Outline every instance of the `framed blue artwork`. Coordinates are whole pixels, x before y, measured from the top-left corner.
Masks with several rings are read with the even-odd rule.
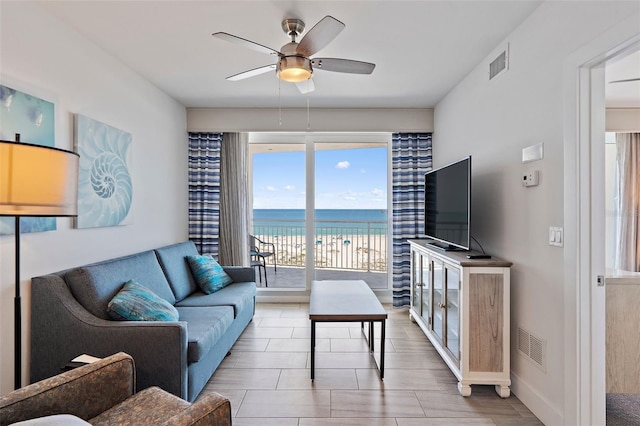
[[[6,86],[0,84],[0,140],[16,141],[15,135],[20,133],[20,141],[33,144],[55,147],[55,123],[54,104],[50,102]],[[56,218],[42,217],[20,217],[20,233],[51,231],[56,229]],[[14,234],[15,219],[11,217],[0,217],[0,235]]]
[[[131,208],[133,197],[133,188],[131,174],[131,149],[132,137],[129,133],[80,114],[75,114],[75,140],[76,150],[80,155],[78,191],[78,215],[75,221],[76,228],[85,228],[106,227],[131,224],[132,220]]]

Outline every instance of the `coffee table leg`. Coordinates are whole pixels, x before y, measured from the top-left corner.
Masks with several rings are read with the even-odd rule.
[[[315,320],[311,320],[311,378],[312,382],[314,379],[315,357],[315,330],[316,322]]]
[[[386,321],[383,319],[381,322],[381,348],[380,369],[380,379],[382,380],[384,377],[384,373],[385,351],[385,335]]]
[[[373,353],[374,351],[374,323],[373,321],[369,321],[369,347],[370,353]]]

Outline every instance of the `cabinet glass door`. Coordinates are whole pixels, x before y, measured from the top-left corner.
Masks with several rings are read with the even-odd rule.
[[[460,339],[459,335],[460,325],[459,295],[460,291],[460,270],[445,264],[446,288],[446,346],[454,357],[458,360],[460,359]]]
[[[444,303],[444,270],[442,261],[434,259],[432,260],[433,274],[433,318],[432,329],[440,341],[444,342],[443,338],[444,336],[444,318],[445,314]]]
[[[422,280],[423,280],[421,272],[422,255],[413,249],[411,252],[412,278],[413,287],[412,292],[412,306],[415,312],[420,315],[422,314],[421,308],[422,294]]]
[[[425,255],[421,255],[421,261],[422,289],[421,287],[422,295],[422,316],[424,319],[426,324],[430,324],[431,310],[431,278],[430,261],[429,257]]]

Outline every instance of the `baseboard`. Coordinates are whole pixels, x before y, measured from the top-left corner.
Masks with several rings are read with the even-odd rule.
[[[511,390],[523,404],[547,426],[560,426],[564,425],[564,418],[561,412],[557,411],[550,402],[527,384],[527,383],[512,372],[511,375]]]

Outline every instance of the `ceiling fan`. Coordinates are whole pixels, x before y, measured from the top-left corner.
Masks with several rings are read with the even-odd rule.
[[[281,24],[284,32],[291,37],[291,41],[281,47],[280,51],[225,32],[217,32],[212,34],[213,36],[260,52],[277,55],[278,59],[276,63],[249,70],[227,77],[227,80],[236,81],[252,77],[275,70],[277,75],[281,80],[295,83],[302,94],[315,90],[312,78],[314,70],[321,70],[345,73],[360,74],[372,74],[376,64],[348,59],[332,58],[310,58],[331,42],[345,28],[345,24],[332,17],[327,15],[305,34],[298,44],[295,39],[304,31],[305,23],[299,19],[284,19]]]

